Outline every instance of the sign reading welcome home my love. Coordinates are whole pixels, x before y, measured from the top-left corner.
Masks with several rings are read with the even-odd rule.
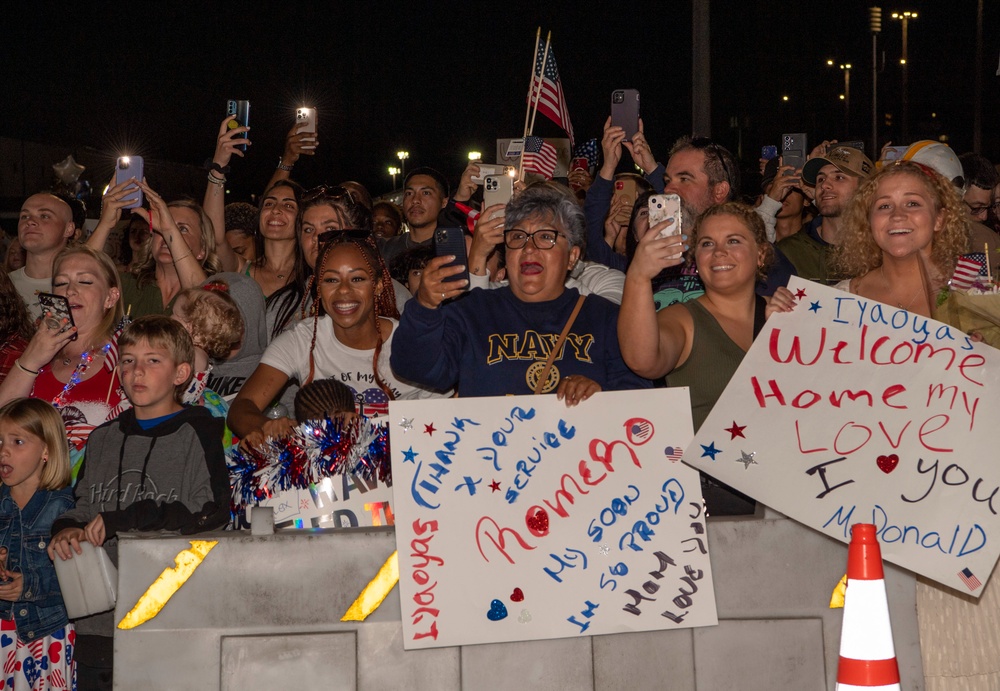
[[[601,393],[571,409],[551,395],[390,402],[390,426],[404,646],[408,649],[715,625],[717,620],[698,473],[678,461],[692,435],[688,389]]]
[[[796,520],[848,543],[852,523],[874,523],[885,559],[978,598],[1000,552],[1000,457],[996,435],[1000,418],[1000,352],[944,324],[831,288],[794,278],[788,288],[798,297],[794,312],[772,315],[685,455],[683,460]]]

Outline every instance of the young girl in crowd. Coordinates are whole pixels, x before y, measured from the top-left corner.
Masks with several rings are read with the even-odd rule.
[[[0,543],[0,654],[3,664],[0,689],[76,689],[76,679],[74,658],[75,631],[68,619],[53,564],[46,552],[52,524],[57,517],[75,505],[70,487],[70,469],[65,427],[58,412],[46,401],[21,397],[0,408]]]
[[[387,413],[389,399],[436,398],[439,394],[404,383],[395,378],[389,365],[393,336],[398,324],[393,285],[371,235],[346,231],[335,232],[332,240],[321,243],[317,264],[317,278],[312,292],[319,305],[319,313],[277,337],[265,352],[260,365],[244,386],[233,403],[228,419],[230,427],[248,444],[257,445],[268,437],[280,437],[292,429],[295,422],[288,418],[268,419],[261,413],[291,378],[297,379],[304,385],[316,379],[335,377],[352,388],[356,400],[361,401],[361,412],[368,416]]]

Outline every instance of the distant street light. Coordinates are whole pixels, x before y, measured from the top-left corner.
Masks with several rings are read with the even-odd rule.
[[[788,102],[789,101],[789,97],[787,95],[783,95],[782,97],[782,101],[784,102]]]
[[[468,154],[468,160],[471,162],[477,161],[481,161],[482,157],[482,153],[477,151],[469,151]]]
[[[394,191],[396,188],[396,176],[400,173],[400,169],[393,166],[388,167],[388,172],[392,177],[392,190]]]
[[[890,16],[894,19],[902,22],[902,56],[900,62],[902,70],[902,137],[904,142],[909,143],[909,117],[908,113],[909,109],[908,96],[908,21],[918,17],[917,12],[905,11],[902,12],[895,12]]]
[[[409,152],[402,150],[397,152],[397,156],[401,162],[400,173],[401,175],[405,175],[405,162],[409,157]]]

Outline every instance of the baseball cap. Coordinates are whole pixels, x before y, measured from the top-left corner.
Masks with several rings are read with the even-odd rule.
[[[960,189],[964,187],[964,174],[960,159],[948,145],[934,140],[922,140],[910,145],[901,160],[910,160],[934,169],[955,186]]]
[[[833,165],[842,172],[855,177],[867,178],[874,172],[875,167],[871,160],[861,151],[852,147],[836,145],[827,152],[825,156],[809,159],[802,169],[802,178],[808,185],[815,185],[818,173],[825,165]]]

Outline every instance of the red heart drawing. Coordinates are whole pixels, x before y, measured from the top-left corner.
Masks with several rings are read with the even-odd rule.
[[[58,642],[53,642],[49,647],[48,651],[50,659],[52,663],[58,663],[60,660],[60,653],[62,648],[62,644]]]
[[[549,525],[549,518],[546,511],[540,508],[526,520],[527,525],[534,533],[543,535],[547,534]]]
[[[510,599],[514,602],[520,602],[524,600],[524,594],[520,588],[515,588],[511,594]]]
[[[898,454],[892,454],[888,456],[880,455],[877,459],[877,464],[880,470],[888,475],[890,473],[897,467],[899,460]]]

